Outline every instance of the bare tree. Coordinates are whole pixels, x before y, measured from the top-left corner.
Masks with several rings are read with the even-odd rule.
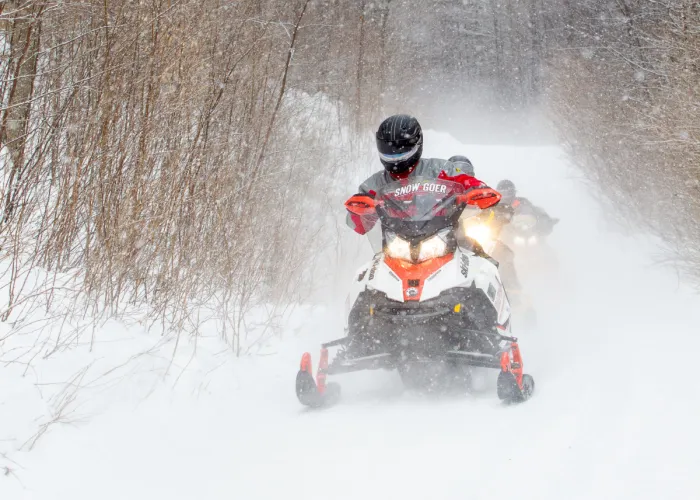
[[[23,184],[25,147],[29,132],[31,107],[41,34],[41,16],[45,6],[41,3],[24,0],[9,0],[0,7],[0,18],[4,24],[5,42],[9,49],[8,63],[4,65],[2,78],[5,83],[2,94],[6,102],[0,115],[0,144],[4,144],[10,152],[9,163],[9,172],[4,189],[4,209],[1,224],[12,216],[18,199],[21,195],[19,187]]]

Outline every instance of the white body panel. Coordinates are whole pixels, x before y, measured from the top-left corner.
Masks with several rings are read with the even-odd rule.
[[[453,259],[424,279],[420,301],[425,301],[436,297],[446,290],[458,287],[468,288],[473,286],[484,291],[498,313],[497,317],[499,325],[506,325],[511,313],[510,305],[496,266],[490,261],[462,248],[458,248]],[[358,269],[346,302],[346,306],[348,315],[359,294],[367,288],[383,292],[389,299],[404,303],[404,286],[400,277],[395,274],[384,261],[383,253],[377,253],[372,261]]]

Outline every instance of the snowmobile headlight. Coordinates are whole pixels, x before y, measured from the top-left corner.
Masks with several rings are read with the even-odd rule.
[[[473,225],[467,228],[465,232],[466,236],[478,242],[482,247],[486,247],[491,242],[492,236],[492,232],[490,227],[484,224],[476,224],[478,225]]]
[[[531,245],[536,245],[538,241],[537,236],[533,235],[528,240],[528,244]]]
[[[390,257],[411,262],[411,251],[409,242],[392,233],[387,233],[386,254]]]
[[[526,242],[525,238],[518,236],[514,238],[514,243],[519,246],[525,245],[526,243]]]
[[[418,262],[422,262],[428,260],[444,256],[448,250],[446,242],[440,234],[438,234],[420,243],[420,252],[419,250]]]

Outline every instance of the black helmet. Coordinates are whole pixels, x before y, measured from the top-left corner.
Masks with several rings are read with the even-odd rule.
[[[473,166],[471,162],[466,156],[456,155],[451,157],[448,161],[457,165],[458,173],[464,173],[471,176],[475,176],[475,171]]]
[[[409,173],[421,157],[423,146],[422,129],[416,118],[408,115],[394,115],[384,120],[380,125],[376,133],[376,141],[381,163],[390,174],[397,175]]]
[[[496,190],[501,194],[504,199],[511,200],[515,198],[517,193],[515,184],[509,180],[505,179],[500,181],[497,185]]]

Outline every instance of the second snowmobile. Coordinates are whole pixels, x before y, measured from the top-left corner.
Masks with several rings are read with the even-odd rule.
[[[537,315],[529,296],[524,289],[519,278],[520,273],[516,271],[516,254],[512,248],[511,228],[521,228],[530,221],[520,215],[514,215],[511,207],[499,205],[474,215],[465,210],[461,218],[461,230],[459,235],[464,238],[473,240],[479,243],[485,251],[499,263],[499,273],[506,290],[508,290],[516,323],[531,331],[537,325]],[[529,263],[526,258],[521,258],[517,261]]]
[[[384,187],[373,200],[352,198],[346,202],[347,209],[361,217],[378,217],[382,230],[382,248],[369,263],[359,269],[353,283],[345,337],[323,344],[317,372],[314,378],[311,354],[304,353],[296,380],[296,393],[301,404],[314,407],[330,404],[339,399],[340,387],[327,379],[338,374],[369,369],[397,369],[406,386],[424,391],[439,391],[468,383],[469,366],[498,369],[497,394],[505,402],[520,402],[529,398],[534,389],[534,379],[523,372],[523,361],[517,339],[511,335],[511,305],[499,275],[498,265],[474,239],[460,237],[465,213],[475,215],[499,202],[500,195],[489,187],[466,191],[462,185],[451,181],[418,177],[394,182]],[[329,348],[339,348],[333,360],[329,361]]]

